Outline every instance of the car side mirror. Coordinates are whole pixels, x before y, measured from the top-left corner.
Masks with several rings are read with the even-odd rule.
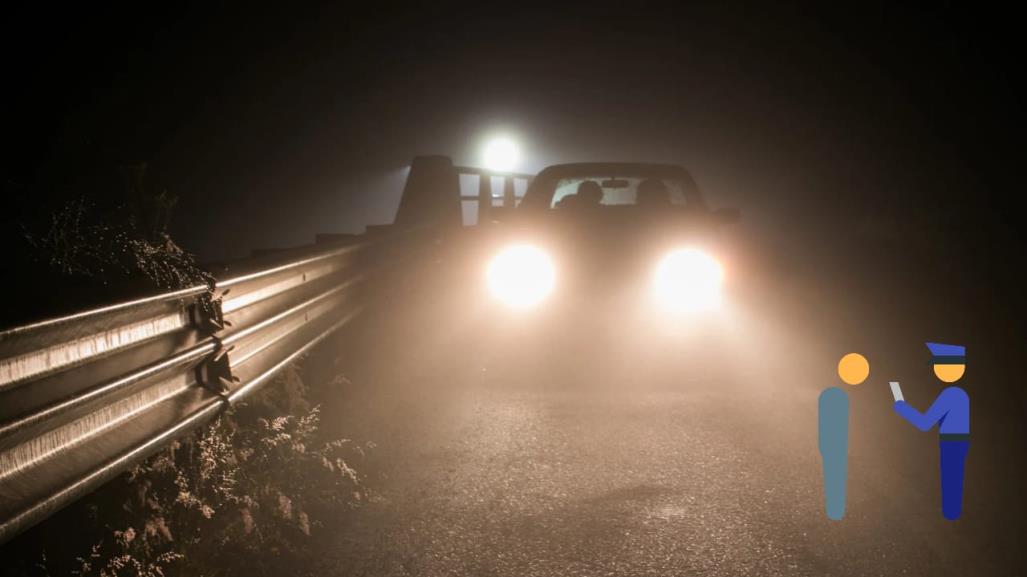
[[[736,208],[720,208],[712,212],[712,218],[719,224],[733,224],[740,221],[740,211]]]

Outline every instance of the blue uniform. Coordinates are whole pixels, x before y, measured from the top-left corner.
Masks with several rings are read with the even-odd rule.
[[[943,516],[950,520],[959,519],[961,512],[965,461],[969,445],[969,397],[961,387],[951,386],[943,390],[925,414],[921,413],[904,401],[896,401],[894,410],[921,431],[927,431],[937,423],[939,427],[940,439],[940,460]]]
[[[895,410],[908,421],[922,431],[927,431],[933,427],[935,423],[939,423],[939,432],[943,434],[969,434],[969,397],[963,389],[957,386],[951,386],[943,390],[924,415],[904,401],[895,402]]]

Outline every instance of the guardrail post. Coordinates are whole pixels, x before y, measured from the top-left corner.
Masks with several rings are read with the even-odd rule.
[[[228,391],[232,383],[239,382],[238,378],[233,375],[228,354],[233,349],[223,345],[216,334],[232,324],[224,318],[224,314],[222,306],[224,297],[229,293],[230,289],[224,291],[218,296],[214,295],[215,286],[211,285],[208,291],[199,296],[196,303],[192,307],[191,315],[193,324],[202,335],[212,338],[217,345],[211,355],[196,367],[196,379],[199,384],[218,395],[222,395]]]
[[[196,368],[196,378],[198,383],[212,392],[222,396],[230,390],[232,384],[240,382],[239,378],[233,375],[228,353],[232,351],[234,347],[225,347],[217,337],[213,337],[217,343],[215,351]]]
[[[492,205],[491,176],[483,173],[479,178],[478,203],[477,225],[481,226],[489,221]]]
[[[505,211],[509,214],[509,210],[513,209],[516,205],[515,187],[514,176],[507,176],[503,178],[505,183],[504,192],[504,197],[503,204]]]
[[[207,291],[196,298],[197,302],[192,305],[190,313],[191,320],[196,329],[206,335],[212,335],[222,330],[227,326],[231,326],[231,322],[225,320],[222,305],[224,296],[228,294],[230,289],[215,298],[213,285]]]

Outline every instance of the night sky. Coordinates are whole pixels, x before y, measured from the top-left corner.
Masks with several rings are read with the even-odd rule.
[[[476,164],[481,138],[500,128],[518,135],[526,149],[525,171],[564,161],[619,159],[681,163],[692,171],[714,206],[739,205],[751,226],[786,246],[801,247],[826,234],[870,229],[916,236],[936,232],[941,252],[994,253],[1019,242],[1013,199],[1022,163],[1022,99],[1012,82],[1019,65],[1013,53],[1016,20],[996,9],[970,11],[949,3],[921,11],[864,3],[832,8],[781,3],[759,7],[635,3],[571,8],[526,3],[400,6],[372,3],[361,6],[215,7],[23,7],[7,13],[4,38],[6,135],[3,175],[6,223],[21,223],[45,214],[66,199],[80,197],[102,204],[121,195],[120,164],[148,162],[150,185],[181,197],[172,227],[177,242],[206,260],[244,256],[250,249],[307,243],[316,232],[360,232],[365,224],[389,222],[398,200],[403,168],[415,154],[448,153],[459,163]]]

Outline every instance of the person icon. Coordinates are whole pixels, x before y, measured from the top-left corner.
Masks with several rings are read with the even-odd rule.
[[[844,517],[846,500],[849,400],[848,393],[839,387],[830,387],[821,392],[818,403],[818,438],[819,450],[822,458],[826,514],[829,519],[840,520]],[[850,385],[858,385],[865,381],[869,375],[869,363],[865,357],[857,353],[849,353],[842,357],[838,363],[837,372],[842,381]]]
[[[969,396],[962,388],[953,385],[943,389],[925,413],[921,413],[904,400],[897,400],[894,404],[894,411],[922,431],[929,431],[936,423],[939,427],[939,437],[942,513],[946,520],[958,520],[961,514],[964,483],[965,463],[969,446]],[[931,362],[935,375],[944,383],[954,383],[960,380],[965,372],[965,346],[927,342],[926,345],[932,354]]]

